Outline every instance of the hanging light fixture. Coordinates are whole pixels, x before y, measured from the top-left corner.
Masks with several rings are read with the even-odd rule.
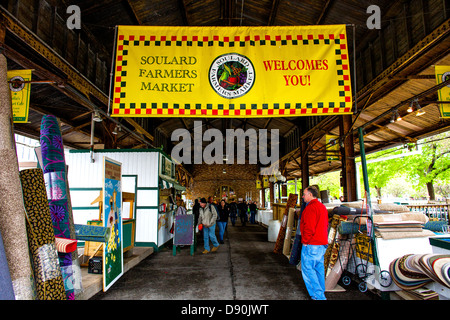
[[[120,130],[121,132],[120,126],[121,125],[117,124],[114,129],[112,133],[113,134],[118,134],[119,132]]]
[[[96,122],[102,122],[102,119],[98,110],[96,108],[94,111],[93,120]]]
[[[426,113],[421,107],[417,100],[415,102],[417,106],[417,109],[416,116],[420,116]]]
[[[395,121],[395,114],[393,111],[392,116],[390,120],[390,123],[394,123]]]
[[[396,116],[395,120],[397,121],[401,121],[402,119],[398,112],[398,110],[396,110],[395,113],[395,118]]]
[[[407,110],[408,113],[410,113],[414,111],[414,105],[413,107],[414,101],[415,100],[411,101],[408,109]]]

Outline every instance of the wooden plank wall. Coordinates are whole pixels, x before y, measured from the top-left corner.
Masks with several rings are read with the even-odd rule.
[[[53,0],[13,0],[8,2],[7,10],[51,48],[106,94],[108,94],[109,82],[109,70],[111,63],[111,52],[106,52],[105,49],[96,42],[94,36],[88,32],[86,28],[70,30],[66,25],[66,20],[69,15],[64,12],[59,12],[55,5],[59,1]]]
[[[414,0],[408,1],[400,2],[398,10],[395,16],[387,21],[383,19],[383,12],[382,15],[382,28],[378,31],[378,35],[374,40],[367,43],[362,48],[358,48],[358,53],[356,58],[357,82],[357,91],[361,90],[367,84],[409,50],[432,31],[440,25],[448,18],[446,12],[446,1],[438,0]]]

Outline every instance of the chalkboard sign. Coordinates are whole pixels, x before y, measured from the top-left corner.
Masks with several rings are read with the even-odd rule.
[[[174,244],[175,245],[192,245],[194,240],[194,215],[190,214],[185,214],[183,215],[176,215],[175,218]]]

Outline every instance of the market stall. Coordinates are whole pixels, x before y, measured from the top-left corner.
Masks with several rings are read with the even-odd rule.
[[[448,299],[447,294],[449,287],[445,288],[445,282],[437,283],[431,278],[422,274],[423,282],[416,282],[417,278],[413,277],[406,268],[404,262],[407,257],[415,256],[419,259],[425,257],[432,258],[437,250],[433,248],[432,244],[437,242],[437,239],[447,236],[442,230],[442,226],[448,223],[444,221],[430,221],[428,216],[420,212],[411,212],[402,205],[381,205],[374,207],[374,215],[366,215],[366,211],[361,208],[361,202],[356,203],[347,203],[341,206],[328,208],[332,223],[335,219],[334,232],[332,234],[333,224],[331,223],[329,238],[331,249],[325,257],[326,265],[326,286],[328,291],[333,291],[339,279],[346,286],[352,281],[357,281],[360,290],[374,289],[384,294],[395,292],[409,291],[420,288],[425,292],[438,289],[440,299]],[[421,274],[422,268],[417,264],[415,273],[415,277]],[[422,300],[432,297],[423,295]],[[401,261],[400,266],[397,261]]]
[[[96,150],[92,155],[89,150],[70,150],[66,156],[69,172],[68,176],[72,201],[74,220],[76,224],[86,224],[90,221],[98,219],[100,205],[94,201],[102,190],[101,182],[102,162],[103,157],[107,157],[122,163],[122,191],[126,194],[135,194],[134,201],[130,203],[128,209],[124,206],[126,213],[129,209],[131,213],[124,216],[124,224],[132,223],[129,228],[124,228],[124,248],[133,243],[137,247],[154,247],[156,250],[174,237],[170,230],[173,222],[175,205],[174,201],[176,192],[183,189],[175,179],[175,166],[170,157],[158,149],[146,149],[144,150]],[[126,233],[128,229],[131,235],[135,232],[134,238],[127,239]]]

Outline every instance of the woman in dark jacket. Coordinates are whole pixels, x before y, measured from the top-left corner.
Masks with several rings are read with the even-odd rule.
[[[218,210],[218,216],[217,223],[219,230],[219,243],[223,244],[223,238],[226,226],[228,221],[229,215],[229,205],[223,199],[217,208]]]

